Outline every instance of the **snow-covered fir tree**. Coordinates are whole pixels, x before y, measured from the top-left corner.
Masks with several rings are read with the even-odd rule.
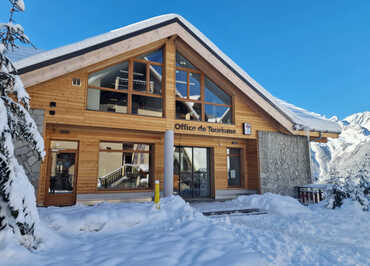
[[[370,169],[370,155],[366,153],[363,163],[355,169],[348,170],[346,175],[343,175],[339,172],[333,172],[329,181],[330,185],[327,191],[327,207],[333,209],[342,205],[344,199],[351,199],[358,202],[362,207],[363,211],[369,211],[370,207],[370,172],[367,170]]]
[[[14,16],[17,12],[22,12],[26,9],[23,0],[9,0],[11,5],[9,21],[5,23],[0,23],[0,241],[10,235],[14,236],[21,244],[30,249],[37,248],[39,242],[38,229],[39,218],[36,205],[34,190],[27,177],[22,166],[17,161],[14,154],[14,141],[23,141],[29,144],[33,150],[36,152],[41,160],[44,156],[44,147],[43,140],[37,129],[34,121],[28,112],[29,108],[29,96],[24,87],[11,60],[5,54],[6,50],[11,50],[17,47],[15,43],[30,44],[28,37],[24,33],[23,26],[15,23]]]

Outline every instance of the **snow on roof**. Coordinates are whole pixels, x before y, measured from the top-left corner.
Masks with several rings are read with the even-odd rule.
[[[10,50],[5,51],[5,55],[9,57],[8,58],[14,62],[19,61],[23,59],[28,58],[32,56],[43,52],[43,50],[31,47],[20,46],[20,47]]]
[[[341,133],[341,129],[337,123],[329,120],[317,114],[312,113],[280,100],[273,96],[251,77],[230,58],[226,55],[211,41],[193,25],[181,16],[176,14],[168,14],[155,17],[117,29],[111,31],[79,42],[34,55],[15,62],[15,66],[20,69],[50,60],[88,48],[92,46],[101,44],[108,41],[163,23],[171,21],[178,21],[186,27],[209,48],[223,60],[229,68],[246,82],[250,84],[260,95],[268,101],[294,124],[295,129],[299,130],[304,129],[323,132]]]

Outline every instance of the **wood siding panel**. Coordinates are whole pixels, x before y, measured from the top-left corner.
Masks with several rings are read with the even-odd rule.
[[[163,164],[164,154],[163,133],[167,130],[173,130],[176,123],[184,123],[198,127],[199,125],[217,127],[235,130],[236,134],[229,134],[202,132],[191,132],[183,130],[175,130],[175,145],[182,145],[206,147],[212,148],[213,162],[211,171],[213,192],[217,189],[229,189],[227,182],[227,164],[226,151],[227,147],[238,147],[243,149],[242,163],[243,179],[243,188],[258,189],[259,185],[256,143],[256,134],[257,130],[268,131],[283,131],[282,127],[279,125],[250,99],[229,82],[225,77],[202,59],[197,57],[196,53],[191,50],[187,52],[193,56],[194,64],[233,96],[234,110],[234,125],[227,125],[179,120],[175,120],[175,81],[176,65],[175,60],[176,48],[173,38],[163,40],[141,48],[137,48],[134,52],[125,53],[79,70],[27,88],[31,98],[31,108],[45,109],[46,148],[50,139],[74,140],[79,141],[79,166],[77,186],[77,193],[105,193],[96,189],[98,171],[99,141],[125,141],[141,143],[150,143],[154,145],[154,178],[159,180],[163,189]],[[164,75],[165,79],[163,100],[164,104],[164,117],[162,118],[86,110],[87,86],[87,79],[90,72],[128,59],[133,55],[157,48],[165,44]],[[47,178],[46,159],[41,168],[40,187],[38,193],[38,203],[42,205],[45,198],[45,182]],[[245,121],[252,125],[252,135],[243,135],[242,125]],[[72,78],[81,78],[81,86],[72,86]],[[50,102],[55,102],[57,107],[50,107]],[[48,114],[51,110],[55,111],[55,115]]]

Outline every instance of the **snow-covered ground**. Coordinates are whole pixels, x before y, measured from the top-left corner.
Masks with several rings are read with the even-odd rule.
[[[370,111],[365,111],[367,112],[358,113],[351,115],[340,121],[335,117],[331,118],[338,123],[343,131],[337,139],[329,139],[327,143],[321,143],[311,142],[311,151],[313,175],[317,183],[326,183],[332,171],[338,172],[343,175],[346,175],[348,171],[354,171],[368,167],[368,171],[370,171],[370,165],[366,166],[366,156],[370,157]]]
[[[32,253],[6,239],[0,239],[0,265],[162,265],[344,265],[370,265],[370,212],[363,212],[353,203],[348,200],[342,208],[334,210],[328,210],[319,205],[308,207],[301,206],[295,199],[271,194],[244,196],[232,201],[194,204],[191,206],[179,197],[162,198],[160,211],[151,203],[105,203],[94,206],[77,205],[73,207],[55,208],[57,207],[40,208],[40,216],[43,226],[42,233],[44,241],[40,249]],[[265,215],[229,215],[213,217],[204,217],[200,211],[226,209],[252,208],[261,208],[270,212]]]

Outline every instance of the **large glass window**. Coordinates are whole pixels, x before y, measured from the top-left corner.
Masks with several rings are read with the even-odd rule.
[[[129,143],[105,142],[100,142],[99,163],[99,173],[97,185],[97,189],[148,189],[152,186],[150,184],[151,170],[151,146],[147,144]]]
[[[227,148],[227,163],[228,181],[228,185],[234,187],[241,187],[241,149],[237,148]]]
[[[162,93],[163,49],[159,49],[155,51],[147,53],[118,64],[90,74],[88,78],[88,85],[87,110],[123,113],[162,117]]]
[[[203,73],[195,68],[186,58],[177,52],[176,57],[176,118],[179,119],[203,121],[215,123],[232,124],[232,97],[220,88]]]

